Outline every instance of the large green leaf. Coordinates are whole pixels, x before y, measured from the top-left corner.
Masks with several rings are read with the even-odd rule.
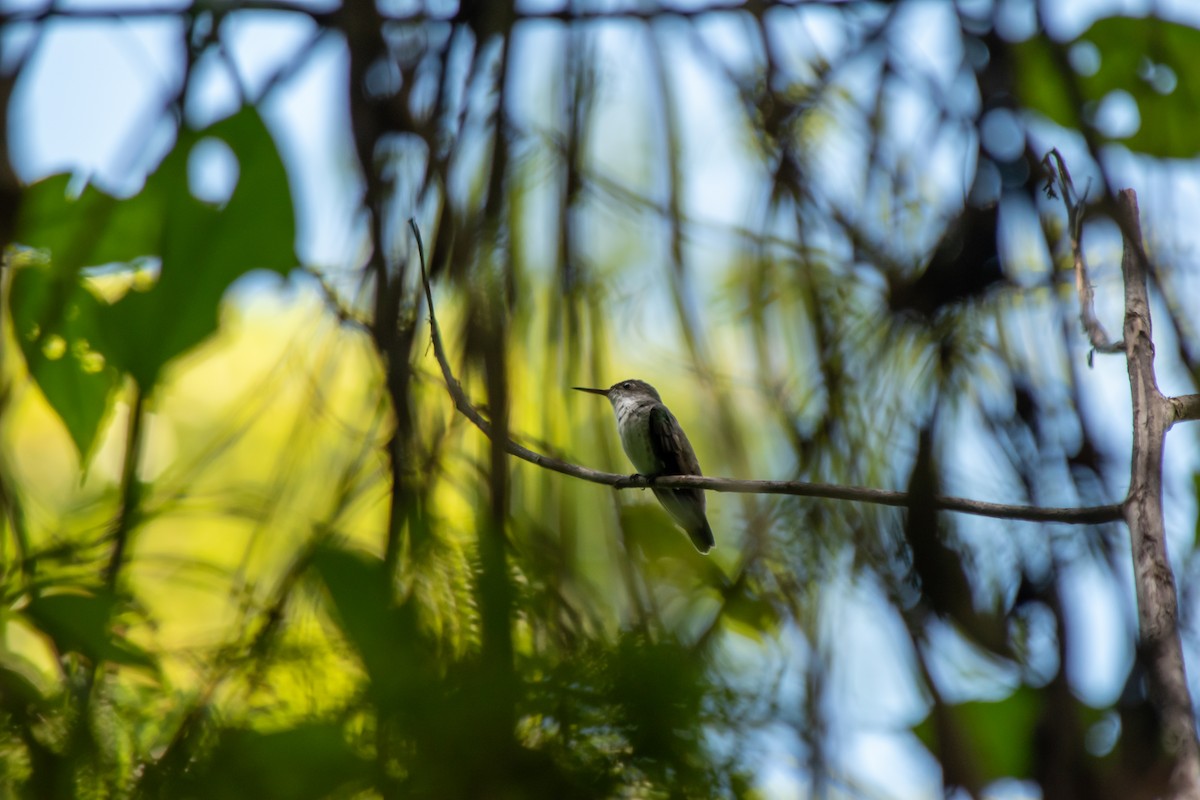
[[[123,201],[90,186],[73,198],[69,192],[71,176],[55,175],[28,186],[22,194],[15,241],[50,253],[50,263],[16,269],[10,300],[17,339],[31,374],[54,411],[61,418],[86,467],[120,378],[103,348],[99,317],[102,303],[83,286],[79,272],[81,267],[128,261],[157,253],[160,221],[152,191]]]
[[[96,347],[101,335],[97,325],[101,302],[81,285],[75,275],[54,272],[47,266],[30,266],[15,271],[10,298],[15,334],[31,374],[51,406],[61,419],[79,452],[82,464],[87,463],[119,379],[116,371]]]
[[[59,174],[39,181],[23,190],[15,240],[19,243],[51,252],[55,272],[71,276],[81,267],[125,262],[158,253],[161,224],[161,198],[149,187],[134,197],[122,200],[89,185],[76,198],[69,195],[71,175]]]
[[[121,200],[90,186],[73,198],[69,193],[70,176],[52,176],[27,188],[22,197],[15,242],[49,252],[50,267],[17,269],[11,300],[17,336],[32,375],[68,431],[86,465],[119,379],[118,370],[130,374],[148,392],[168,361],[201,342],[217,328],[219,304],[229,285],[247,272],[262,268],[284,273],[294,265],[294,215],[285,169],[267,128],[255,110],[250,107],[202,132],[182,132],[178,143],[138,195]],[[218,208],[194,198],[188,188],[188,159],[195,145],[208,136],[225,141],[239,163],[239,180],[226,206]],[[113,263],[128,263],[143,256],[161,259],[160,279],[147,291],[132,290],[112,306],[101,302],[84,286],[80,268]]]
[[[28,188],[23,198],[15,241],[49,251],[53,272],[65,282],[77,281],[80,267],[129,262],[140,257],[159,257],[162,270],[157,282],[146,291],[131,291],[111,306],[100,305],[94,317],[99,349],[111,364],[133,376],[146,392],[154,385],[164,365],[216,331],[220,301],[232,282],[258,268],[284,273],[296,265],[294,212],[285,168],[265,123],[252,107],[199,132],[182,131],[175,146],[138,195],[122,200],[89,186],[75,198],[68,196],[69,176],[53,176]],[[209,137],[226,143],[238,163],[238,181],[227,203],[221,208],[193,197],[188,186],[188,162],[194,146]],[[85,451],[86,425],[75,423],[72,435]],[[52,317],[59,313],[53,302],[43,305],[38,313]],[[44,332],[52,330],[43,317],[27,315]],[[64,301],[70,290],[64,288],[51,299]]]
[[[1115,91],[1126,91],[1138,105],[1141,126],[1129,136],[1111,138],[1134,150],[1159,157],[1190,158],[1200,155],[1200,146],[1194,132],[1200,119],[1200,61],[1194,55],[1200,51],[1200,29],[1155,18],[1110,17],[1100,20],[1070,45],[1058,45],[1040,36],[1014,46],[1018,91],[1023,104],[1061,125],[1078,128],[1082,124],[1070,85],[1074,83],[1082,101],[1094,107]],[[1062,73],[1053,54],[1053,47],[1093,46],[1099,58],[1098,67],[1092,74]]]
[[[203,341],[217,328],[219,304],[226,290],[236,279],[253,270],[264,269],[284,273],[296,265],[294,214],[285,168],[267,128],[255,110],[248,108],[200,133],[185,133],[149,182],[144,192],[162,199],[160,241],[161,277],[148,292],[131,292],[101,314],[107,352],[147,390],[155,383],[162,368],[173,358]],[[238,182],[226,206],[218,208],[197,199],[188,191],[187,168],[192,148],[205,137],[214,137],[227,143],[239,165]]]

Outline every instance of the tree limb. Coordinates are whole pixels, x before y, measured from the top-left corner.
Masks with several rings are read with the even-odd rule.
[[[1120,192],[1117,205],[1125,240],[1122,263],[1125,291],[1124,337],[1131,390],[1133,418],[1132,475],[1123,513],[1130,528],[1141,651],[1147,659],[1151,699],[1161,716],[1164,745],[1172,760],[1170,798],[1200,798],[1200,753],[1178,626],[1178,603],[1175,582],[1167,556],[1162,496],[1163,449],[1166,432],[1176,417],[1176,406],[1159,392],[1154,371],[1154,351],[1147,286],[1147,260],[1142,243],[1136,195],[1131,188]]]
[[[655,477],[609,473],[591,469],[534,451],[510,439],[505,439],[504,446],[508,453],[538,466],[576,478],[621,489],[651,487],[694,487],[717,492],[776,494],[864,502],[895,507],[905,507],[908,503],[907,492],[782,480],[743,480],[705,476],[683,475]],[[1073,508],[1044,508],[986,502],[955,497],[936,496],[933,503],[940,509],[994,518],[1070,524],[1098,524],[1120,520],[1122,512],[1120,504]],[[420,233],[414,221],[409,222],[416,236],[424,291],[429,308],[432,346],[448,390],[457,410],[490,439],[495,439],[492,425],[467,398],[462,386],[450,367],[436,318],[431,288],[426,271]]]
[[[1168,398],[1173,411],[1173,422],[1188,421],[1192,421],[1200,419],[1200,394],[1191,394]]]

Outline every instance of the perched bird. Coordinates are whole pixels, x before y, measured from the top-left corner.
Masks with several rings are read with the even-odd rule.
[[[577,390],[605,396],[610,400],[616,415],[619,435],[626,454],[640,474],[650,477],[673,475],[701,475],[701,469],[692,447],[676,418],[664,404],[655,388],[641,380],[632,379],[619,382],[608,389],[573,387]],[[701,553],[707,553],[714,545],[714,536],[705,515],[706,502],[703,489],[694,488],[665,488],[651,487],[656,497],[675,522],[686,531],[694,545]]]

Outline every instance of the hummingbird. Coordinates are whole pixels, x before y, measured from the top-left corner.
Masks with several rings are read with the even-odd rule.
[[[612,404],[623,449],[639,474],[649,477],[672,475],[701,475],[701,469],[692,447],[680,424],[664,403],[654,387],[642,380],[630,379],[619,382],[608,389],[573,387],[577,390],[607,397]],[[714,545],[714,536],[705,514],[706,503],[704,491],[698,488],[665,488],[651,487],[657,499],[672,518],[688,535],[699,553],[707,553]]]

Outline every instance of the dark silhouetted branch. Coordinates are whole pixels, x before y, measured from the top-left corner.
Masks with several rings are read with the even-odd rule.
[[[138,475],[138,471],[144,440],[145,395],[143,389],[135,383],[133,389],[133,397],[130,403],[126,445],[121,476],[121,496],[119,510],[113,526],[113,549],[105,571],[105,586],[111,590],[116,589],[119,574],[125,560],[129,536],[136,525],[141,495],[141,485]]]

